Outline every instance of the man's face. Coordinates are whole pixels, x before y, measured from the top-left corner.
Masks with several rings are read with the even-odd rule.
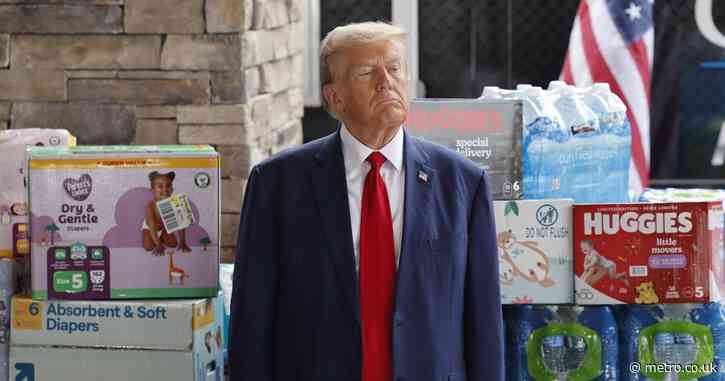
[[[407,116],[409,101],[407,90],[408,82],[404,59],[404,50],[402,44],[396,41],[378,41],[351,46],[342,50],[332,58],[333,81],[326,93],[332,109],[343,121],[351,123],[379,128],[387,128],[401,125]]]

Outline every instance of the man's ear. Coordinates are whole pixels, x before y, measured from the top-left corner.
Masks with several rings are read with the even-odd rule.
[[[326,101],[329,108],[333,113],[338,114],[344,111],[344,105],[340,96],[334,84],[332,83],[328,83],[323,86],[323,95]]]

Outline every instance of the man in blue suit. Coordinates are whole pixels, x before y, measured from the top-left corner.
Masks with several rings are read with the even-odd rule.
[[[503,346],[497,251],[491,198],[487,176],[482,169],[451,151],[408,135],[402,128],[409,106],[403,30],[385,23],[359,23],[336,28],[326,36],[321,45],[321,74],[325,108],[343,124],[334,134],[284,152],[254,167],[249,179],[241,218],[232,296],[230,359],[232,381],[331,381],[448,380],[503,381]]]

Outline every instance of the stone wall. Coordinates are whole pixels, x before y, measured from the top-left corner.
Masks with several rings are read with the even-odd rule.
[[[303,113],[302,86],[303,0],[0,0],[0,128],[66,128],[78,137],[79,144],[213,144],[221,154],[223,183],[222,222],[223,261],[232,260],[246,179],[252,166],[268,156],[302,142],[301,118]]]

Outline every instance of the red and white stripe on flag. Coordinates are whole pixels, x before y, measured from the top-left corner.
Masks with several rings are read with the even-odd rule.
[[[581,0],[572,30],[567,54],[562,71],[561,78],[568,83],[578,86],[588,86],[595,82],[606,82],[625,104],[628,110],[627,114],[632,128],[632,155],[630,169],[630,190],[641,190],[649,181],[650,145],[650,88],[654,46],[654,32],[652,18],[652,10],[653,0]]]

